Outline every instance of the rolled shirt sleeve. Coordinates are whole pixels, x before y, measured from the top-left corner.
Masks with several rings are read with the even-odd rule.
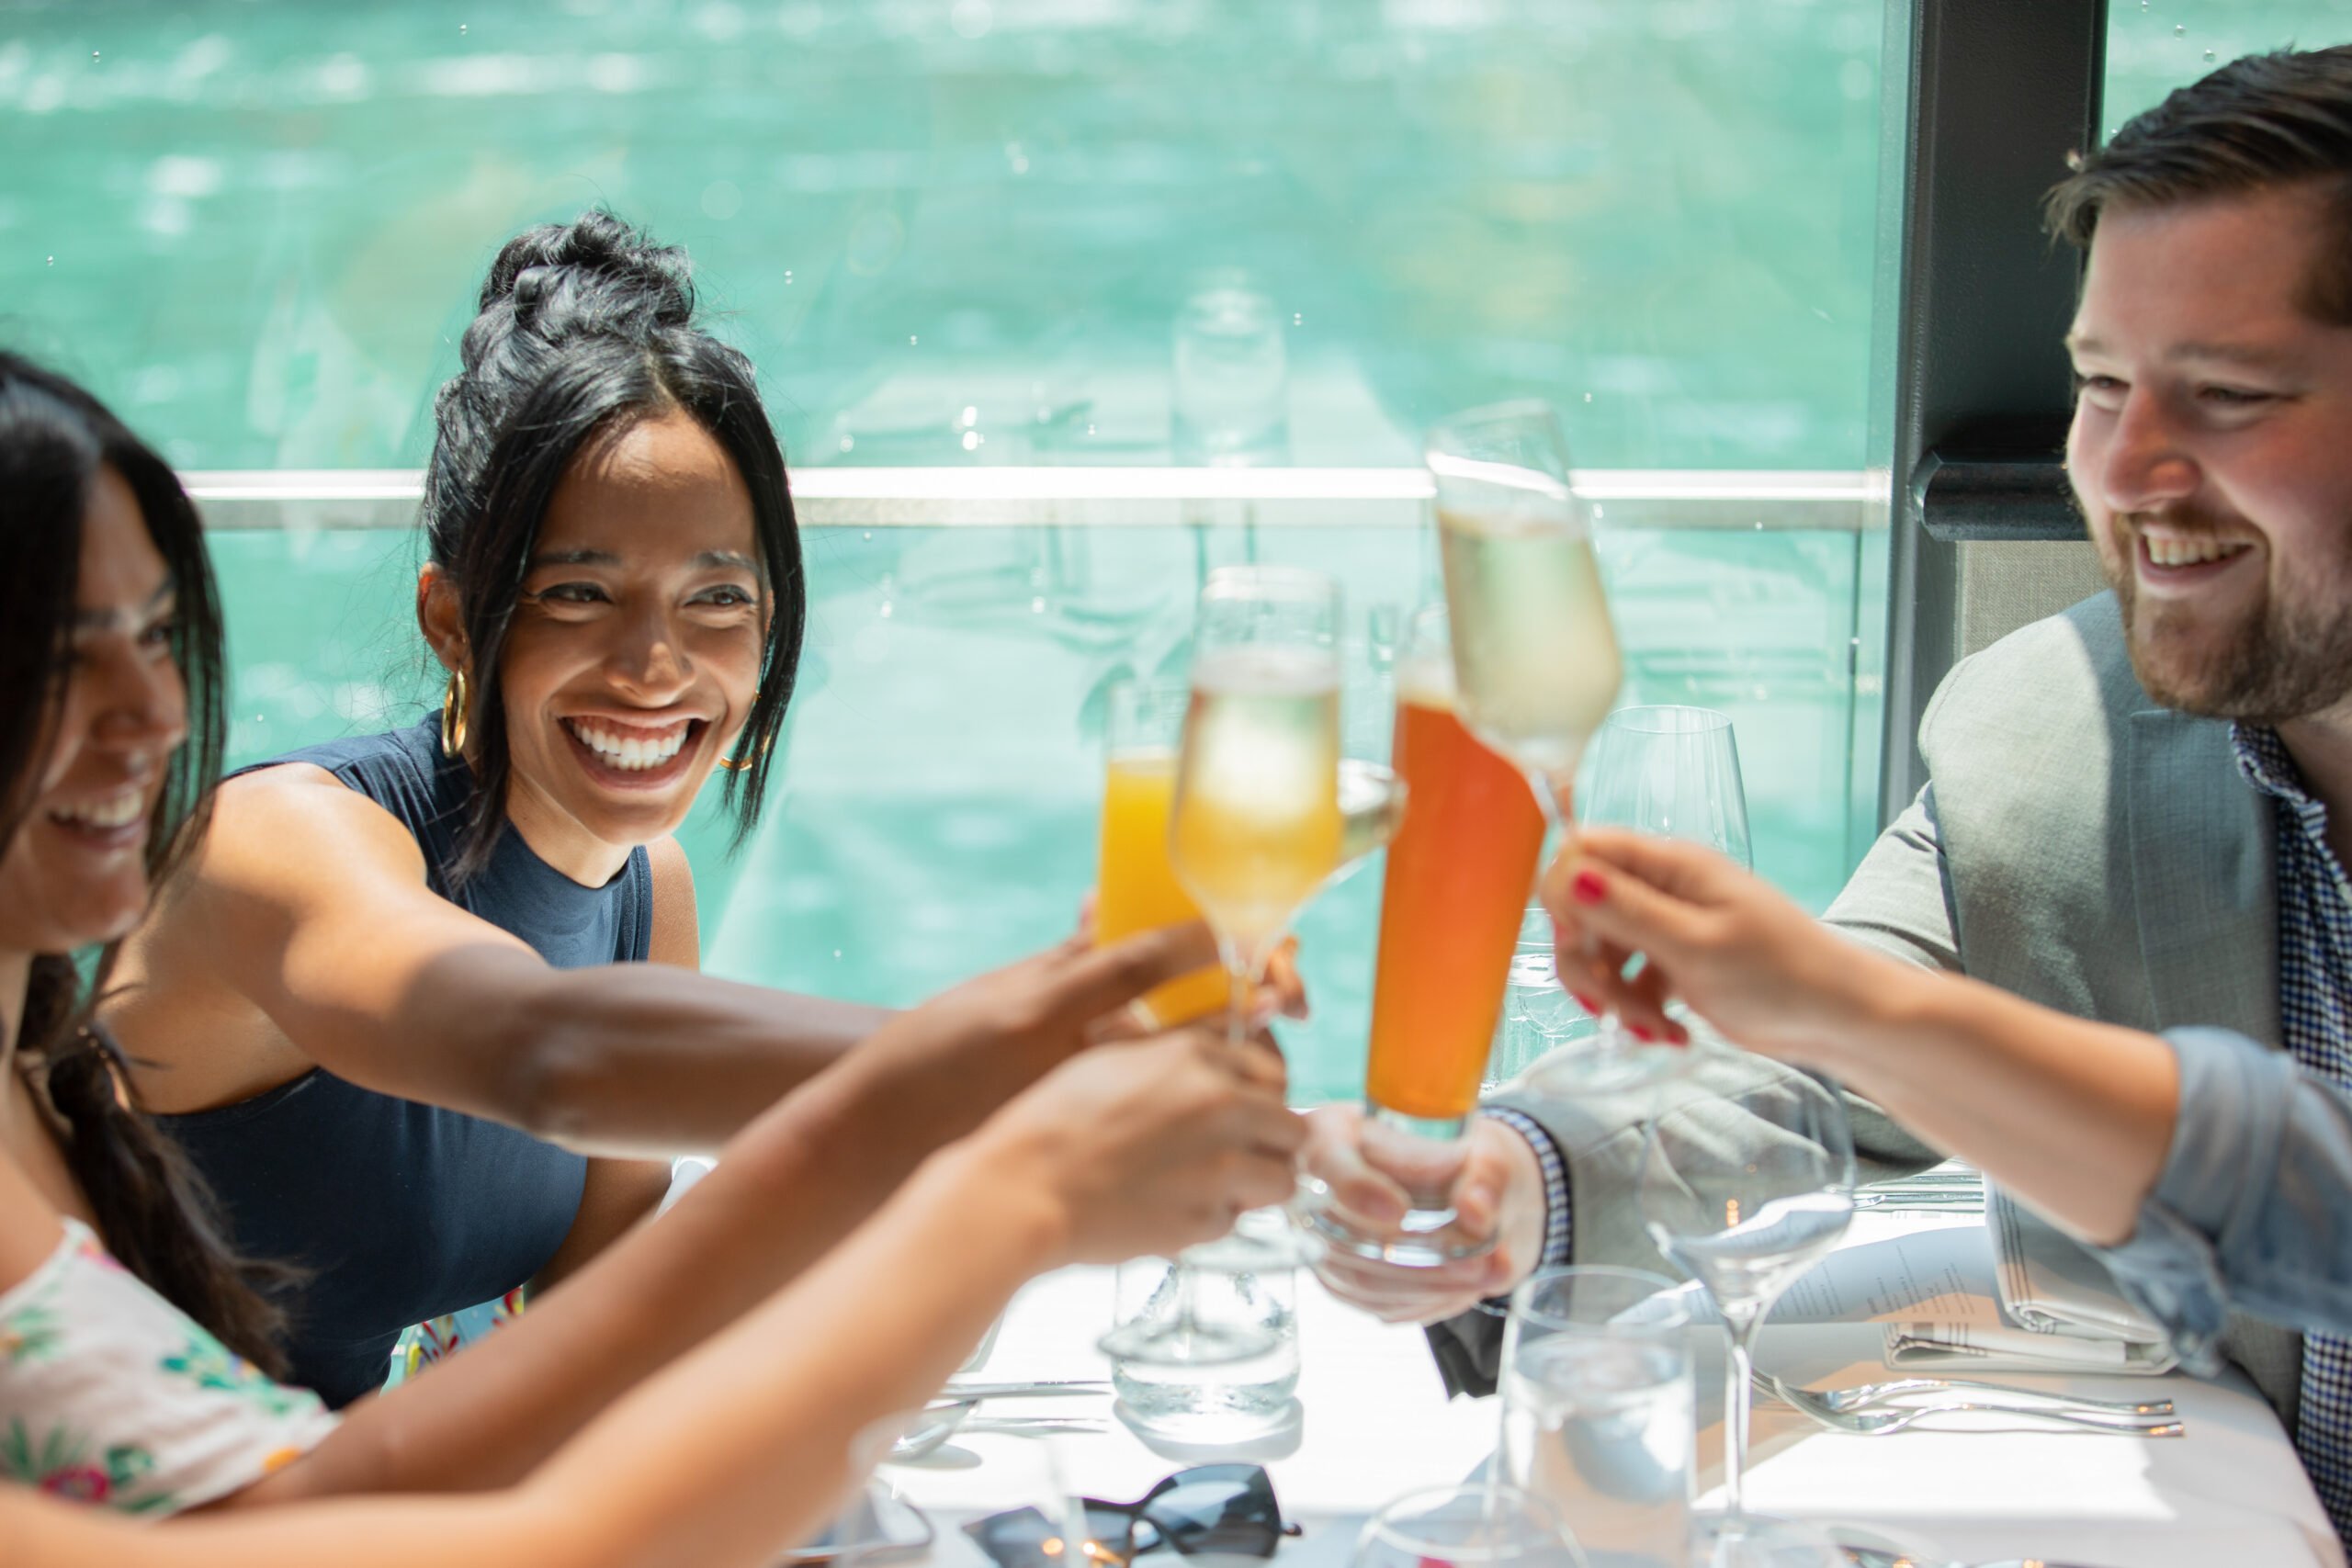
[[[2165,1166],[2128,1241],[2101,1252],[2120,1287],[2172,1335],[2177,1355],[2197,1371],[2219,1365],[2219,1340],[2231,1307],[2299,1329],[2352,1332],[2352,1098],[2287,1056],[2225,1030],[2195,1028],[2166,1032],[2181,1072],[2179,1112]]]

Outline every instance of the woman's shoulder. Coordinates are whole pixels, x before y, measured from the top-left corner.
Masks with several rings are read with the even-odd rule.
[[[296,764],[307,764],[331,774],[347,786],[373,795],[385,789],[432,789],[441,764],[435,725],[430,719],[409,726],[364,735],[337,738],[308,745],[232,770],[231,779]]]
[[[240,1490],[321,1441],[336,1420],[313,1393],[273,1382],[117,1263],[87,1227],[69,1219],[52,1254],[32,1275],[0,1295],[0,1414],[17,1438],[0,1445],[0,1476],[74,1501],[139,1515],[173,1514]]]
[[[267,779],[272,787],[324,773],[347,790],[371,800],[398,821],[417,842],[431,864],[444,863],[464,814],[469,783],[461,765],[441,755],[436,722],[430,718],[406,728],[315,743],[234,771],[231,780]]]

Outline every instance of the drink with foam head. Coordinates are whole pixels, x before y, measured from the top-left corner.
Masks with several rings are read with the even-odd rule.
[[[1398,667],[1393,763],[1406,788],[1408,809],[1389,851],[1384,885],[1366,1096],[1374,1111],[1427,1122],[1458,1121],[1475,1107],[1544,833],[1543,816],[1517,768],[1473,738],[1456,713],[1442,612],[1423,612]]]
[[[1236,953],[1263,956],[1297,910],[1340,863],[1344,828],[1337,793],[1339,753],[1339,673],[1336,659],[1325,650],[1270,644],[1237,646],[1204,651],[1196,658],[1177,786],[1170,850],[1179,882]]]

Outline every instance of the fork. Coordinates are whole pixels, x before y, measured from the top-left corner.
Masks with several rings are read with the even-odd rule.
[[[1834,1413],[1846,1414],[1897,1397],[1917,1394],[1960,1393],[2038,1402],[2032,1408],[2056,1406],[2090,1411],[2147,1416],[2171,1416],[2177,1412],[2171,1400],[2108,1400],[1964,1379],[1906,1378],[1868,1382],[1842,1389],[1792,1391],[1791,1386],[1770,1375],[1758,1371],[1754,1382],[1766,1392],[1795,1404],[1797,1393],[1806,1393]]]
[[[1879,1411],[1838,1412],[1809,1391],[1784,1385],[1775,1387],[1767,1380],[1759,1379],[1768,1388],[1824,1427],[1850,1435],[1870,1436],[1892,1435],[1930,1416],[1959,1412],[1987,1412],[2075,1427],[2125,1433],[2152,1438],[2176,1438],[2185,1435],[2185,1427],[2177,1419],[2155,1420],[2113,1412],[2030,1406],[1958,1400]]]

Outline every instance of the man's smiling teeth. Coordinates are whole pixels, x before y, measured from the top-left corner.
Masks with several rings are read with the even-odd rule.
[[[51,818],[63,825],[102,830],[112,830],[128,825],[144,815],[144,797],[142,790],[131,787],[94,802],[51,811]]]
[[[2150,560],[2159,567],[2176,567],[2200,564],[2233,556],[2251,548],[2251,545],[2242,541],[2228,541],[2210,537],[2185,539],[2143,535]]]
[[[691,722],[682,721],[672,730],[653,737],[631,735],[595,725],[593,721],[566,721],[571,732],[608,765],[625,771],[642,771],[657,767],[674,758],[684,744],[692,729]]]

